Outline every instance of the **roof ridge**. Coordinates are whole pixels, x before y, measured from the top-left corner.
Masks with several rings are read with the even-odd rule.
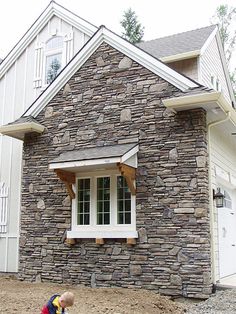
[[[165,36],[159,37],[158,37],[154,39],[149,40],[140,42],[140,44],[144,43],[148,43],[158,40],[166,38],[169,38],[180,35],[192,32],[197,31],[208,28],[215,27],[213,28],[217,27],[217,24],[213,24],[208,26],[197,28],[198,29],[194,29],[186,31],[173,34]]]

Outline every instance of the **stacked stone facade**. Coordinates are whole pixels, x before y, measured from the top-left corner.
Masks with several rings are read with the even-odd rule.
[[[172,97],[181,93],[178,89],[106,44],[102,44],[49,103],[36,119],[47,128],[41,136],[25,138],[24,153],[20,249],[20,268],[19,275],[21,279],[33,281],[37,280],[89,285],[93,287],[106,287],[113,286],[152,289],[163,294],[205,298],[211,293],[210,264],[210,233],[208,203],[208,184],[206,126],[206,114],[203,109],[186,111],[176,114],[167,110],[162,103],[162,99]],[[63,152],[97,146],[123,144],[133,142],[139,143],[138,164],[136,183],[137,188],[136,201],[136,220],[139,237],[136,245],[128,246],[123,239],[106,239],[105,244],[100,246],[96,245],[94,239],[78,239],[75,245],[70,247],[65,244],[66,231],[70,230],[71,216],[71,204],[64,185],[49,168],[49,163]]]

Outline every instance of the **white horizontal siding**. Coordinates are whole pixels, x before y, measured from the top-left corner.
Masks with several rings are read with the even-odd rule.
[[[215,36],[212,41],[203,54],[200,58],[200,83],[211,88],[212,88],[211,79],[211,75],[213,75],[219,79],[222,88],[222,92],[227,100],[230,102],[230,97],[228,88],[223,67],[222,64],[220,55],[217,43]]]

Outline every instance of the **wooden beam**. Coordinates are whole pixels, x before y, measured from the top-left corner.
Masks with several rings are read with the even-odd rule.
[[[125,178],[128,186],[130,190],[132,195],[136,195],[136,188],[134,184],[134,182],[136,175],[136,169],[130,166],[123,164],[118,163],[118,166],[119,170],[121,173]]]
[[[59,179],[65,183],[68,194],[69,195],[71,199],[73,199],[75,198],[75,194],[72,187],[72,184],[75,184],[76,179],[75,178],[75,173],[73,173],[59,169],[56,169],[54,170],[56,174],[59,178]]]
[[[71,184],[75,184],[75,173],[73,173],[59,169],[56,169],[54,170],[57,175],[60,179],[61,181],[70,183]]]
[[[96,240],[96,244],[101,245],[103,245],[105,243],[103,238],[96,238],[95,242]]]
[[[127,238],[127,244],[131,245],[135,245],[136,243],[136,238]]]

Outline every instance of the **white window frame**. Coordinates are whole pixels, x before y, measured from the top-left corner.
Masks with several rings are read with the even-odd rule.
[[[48,38],[44,45],[44,50],[43,67],[42,76],[43,88],[47,87],[50,84],[46,82],[46,63],[47,57],[59,54],[61,54],[61,66],[60,71],[62,70],[65,65],[65,57],[64,48],[65,44],[64,39],[64,35],[60,33],[57,34]],[[54,38],[56,38],[57,37],[61,37],[62,39],[62,43],[63,43],[61,48],[56,48],[48,49],[47,51],[46,47],[47,43]]]
[[[71,231],[67,231],[67,237],[70,238],[137,238],[136,223],[136,199],[135,195],[131,195],[131,224],[117,224],[117,177],[121,175],[118,170],[105,170],[85,173],[76,173],[76,183],[73,188],[74,188],[76,196],[72,201],[72,220]],[[97,177],[110,177],[110,225],[98,225],[96,219],[97,221],[97,208],[96,204],[97,198]],[[78,179],[85,179],[90,178],[90,225],[77,225],[77,209],[78,197],[77,193],[78,189]]]

